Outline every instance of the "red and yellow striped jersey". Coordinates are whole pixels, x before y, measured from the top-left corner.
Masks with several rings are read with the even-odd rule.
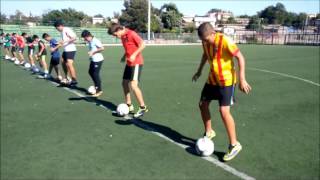
[[[219,86],[230,86],[236,83],[236,73],[234,65],[233,56],[239,52],[239,50],[236,44],[230,39],[221,33],[216,33],[214,37],[214,44],[211,44],[207,42],[203,42],[203,49],[205,54],[206,54],[208,61],[210,65],[210,69],[209,76],[207,82],[209,84]]]

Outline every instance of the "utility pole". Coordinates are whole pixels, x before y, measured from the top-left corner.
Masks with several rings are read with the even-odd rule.
[[[148,43],[150,40],[150,36],[151,22],[151,0],[148,0]]]

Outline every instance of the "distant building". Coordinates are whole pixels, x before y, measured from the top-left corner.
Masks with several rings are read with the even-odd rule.
[[[208,22],[214,27],[215,27],[216,21],[217,21],[215,17],[205,16],[195,16],[194,19],[195,26],[198,28],[202,23]]]
[[[99,23],[99,24],[103,23],[104,19],[103,17],[93,17],[92,20],[92,24],[96,24]]]
[[[237,23],[240,24],[244,25],[248,25],[250,20],[249,18],[236,18],[238,17],[234,18]]]

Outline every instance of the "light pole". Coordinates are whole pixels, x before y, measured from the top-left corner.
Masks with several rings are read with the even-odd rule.
[[[148,43],[150,40],[150,32],[151,26],[150,28],[151,24],[151,0],[148,0]]]

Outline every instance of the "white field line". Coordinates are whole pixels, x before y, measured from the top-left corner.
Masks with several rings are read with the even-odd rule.
[[[255,178],[248,175],[220,161],[210,156],[206,157],[200,157],[203,159],[209,162],[238,177],[245,180],[255,180]],[[153,134],[166,140],[184,149],[186,149],[189,147],[188,146],[174,141],[166,136],[158,132],[154,129],[147,125],[141,122],[134,119],[132,119],[132,123],[133,122],[139,126],[144,128],[149,131]],[[72,89],[65,87],[62,88],[80,97],[84,98],[88,97],[78,92]],[[109,111],[110,111],[108,108],[101,104],[99,106]],[[54,82],[51,81],[51,83],[55,85],[59,85],[58,83]]]
[[[281,76],[290,78],[302,81],[316,86],[320,87],[320,84],[306,79],[302,78],[292,75],[278,72],[270,71],[265,69],[253,68],[246,68],[250,70],[263,72],[268,73],[279,75]]]

